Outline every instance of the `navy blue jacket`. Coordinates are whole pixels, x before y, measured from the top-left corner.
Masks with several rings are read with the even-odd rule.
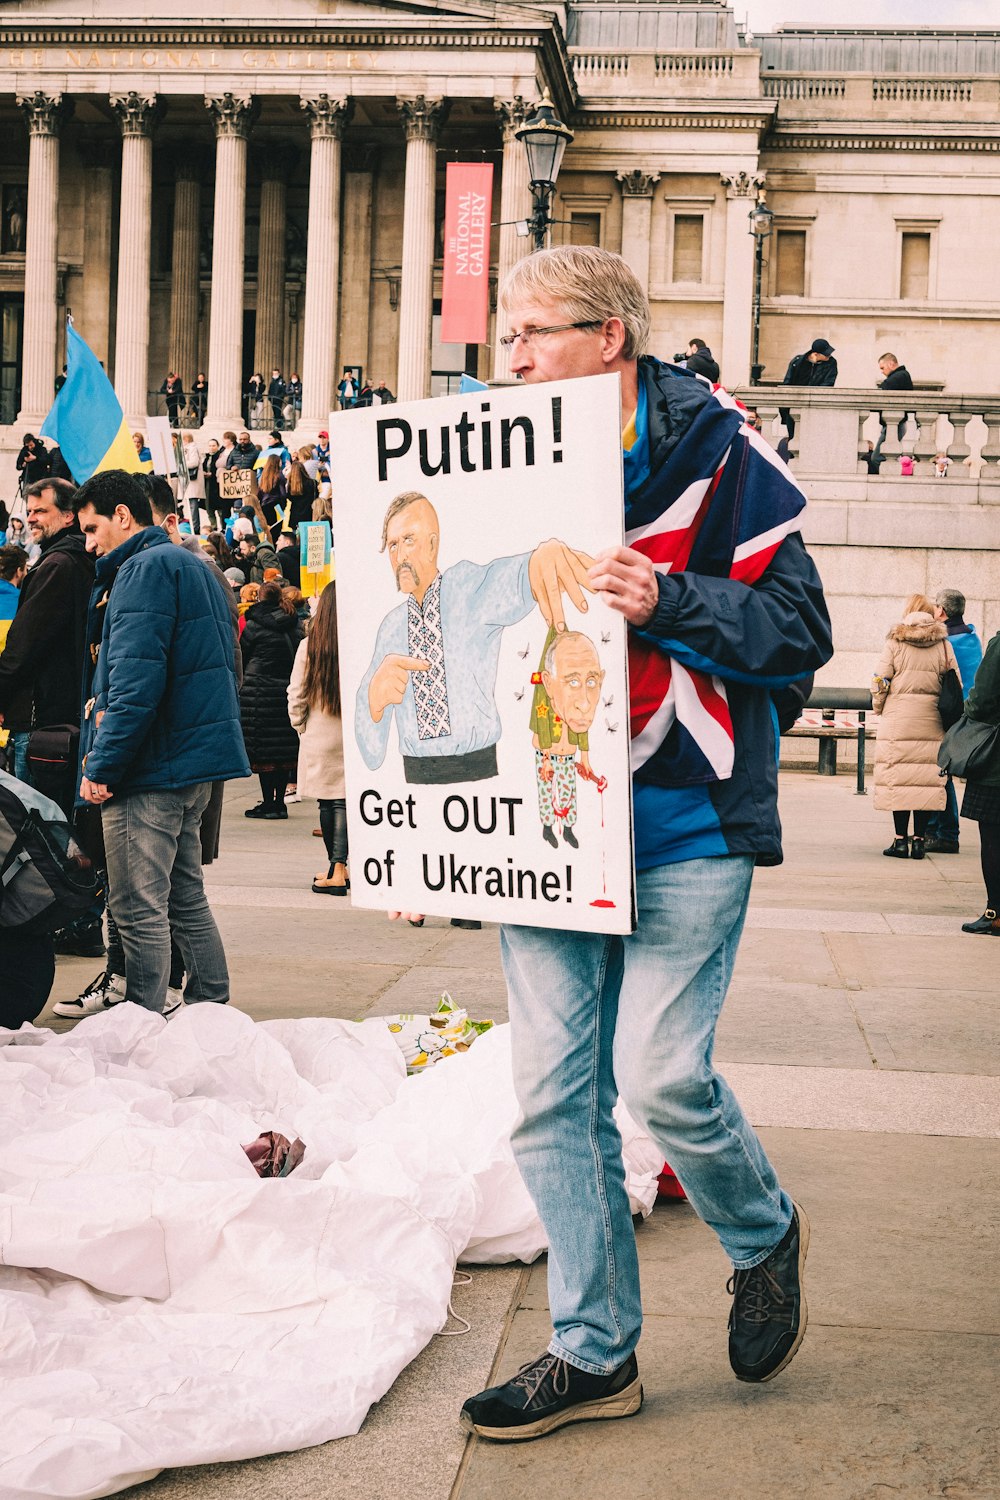
[[[202,560],[172,543],[160,527],[149,527],[134,535],[98,561],[88,621],[90,642],[99,643],[96,665],[86,664],[82,734],[83,772],[91,781],[108,785],[113,791],[181,788],[203,782],[237,778],[250,774],[241,729],[233,656],[232,625],[224,596]]]
[[[781,862],[781,833],[778,815],[778,725],[771,695],[816,672],[832,655],[831,627],[819,576],[798,532],[786,537],[753,587],[729,577],[729,561],[712,555],[715,542],[732,543],[732,538],[718,538],[710,508],[686,569],[673,573],[658,572],[659,602],[652,618],[640,633],[683,665],[723,679],[735,736],[735,762],[731,778],[712,781],[685,766],[681,731],[676,723],[661,747],[634,776],[635,817],[659,824],[645,839],[656,851],[647,864],[724,855],[753,855],[758,864],[773,865]],[[631,503],[637,504],[672,476],[675,490],[686,487],[692,444],[696,468],[705,451],[696,431],[700,418],[713,419],[719,451],[709,450],[709,473],[731,443],[738,457],[745,490],[742,505],[750,505],[757,473],[767,478],[770,464],[752,453],[748,437],[734,435],[740,425],[738,415],[713,407],[711,388],[684,370],[643,357],[638,370],[646,391],[650,477]]]

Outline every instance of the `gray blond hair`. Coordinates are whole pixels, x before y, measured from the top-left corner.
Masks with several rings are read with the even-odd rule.
[[[610,318],[618,318],[626,329],[622,357],[633,360],[646,350],[651,324],[649,303],[638,278],[622,256],[593,246],[563,246],[536,252],[517,263],[504,281],[500,294],[501,304],[508,309],[519,302],[541,300],[557,303],[565,314],[566,321],[602,323]]]
[[[948,618],[960,617],[964,615],[966,604],[966,597],[960,591],[953,589],[940,589],[935,598],[935,603],[938,608],[942,609]]]

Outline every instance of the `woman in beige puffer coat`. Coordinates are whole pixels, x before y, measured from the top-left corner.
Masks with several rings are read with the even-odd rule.
[[[893,812],[896,837],[884,854],[890,857],[924,859],[924,840],[930,815],[945,808],[946,782],[939,774],[936,755],[944,732],[938,705],[944,674],[958,667],[944,624],[936,622],[930,610],[914,609],[889,631],[886,645],[872,682],[873,710],[881,716],[876,745],[874,809]],[[907,837],[911,811],[913,815],[913,838]]]

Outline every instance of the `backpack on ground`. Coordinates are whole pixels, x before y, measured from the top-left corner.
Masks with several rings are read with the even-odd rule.
[[[101,892],[94,868],[78,844],[61,809],[47,797],[6,772],[0,771],[0,927],[39,933],[55,931],[92,909]]]

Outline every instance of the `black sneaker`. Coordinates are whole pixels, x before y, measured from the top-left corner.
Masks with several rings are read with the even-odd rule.
[[[726,1287],[734,1296],[729,1322],[729,1354],[731,1367],[739,1380],[758,1383],[774,1378],[791,1360],[801,1344],[807,1325],[807,1309],[801,1278],[809,1242],[809,1223],[802,1209],[794,1204],[792,1221],[782,1241],[766,1259],[753,1268],[735,1271]]]
[[[931,837],[926,840],[926,853],[941,854],[960,854],[960,846],[957,840],[950,840],[937,837]]]
[[[524,1366],[509,1382],[482,1392],[464,1402],[459,1421],[466,1430],[496,1441],[523,1441],[536,1438],[571,1422],[632,1416],[641,1408],[643,1396],[635,1354],[610,1375],[597,1375],[585,1372],[549,1352]]]
[[[102,925],[97,923],[89,927],[68,928],[57,931],[53,936],[53,950],[57,955],[93,958],[103,958],[106,952]]]
[[[262,801],[252,807],[245,809],[244,814],[245,818],[257,819],[261,819],[267,816],[269,811],[273,805]]]

